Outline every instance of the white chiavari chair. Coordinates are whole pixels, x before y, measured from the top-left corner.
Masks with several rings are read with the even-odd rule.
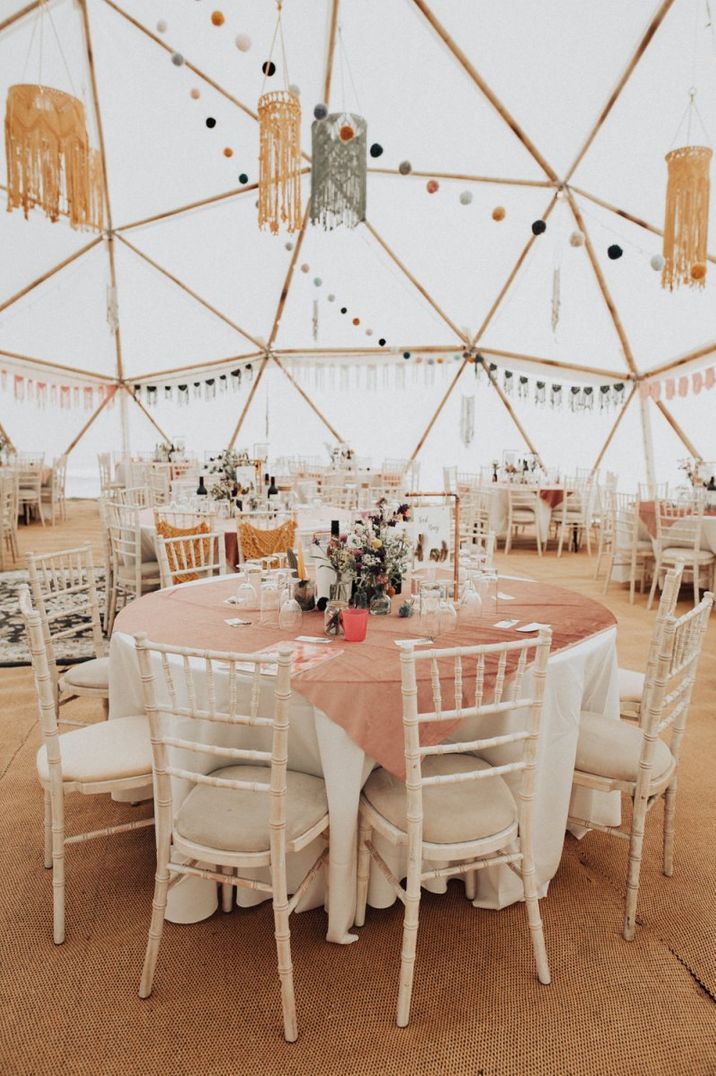
[[[147,483],[149,504],[153,507],[157,507],[168,504],[171,499],[171,464],[153,463],[147,468]]]
[[[356,925],[364,925],[371,858],[390,884],[405,907],[397,1011],[397,1026],[408,1025],[414,971],[421,886],[429,880],[465,874],[466,896],[475,899],[475,872],[492,865],[507,864],[522,878],[530,933],[539,981],[551,982],[538,902],[533,851],[535,776],[542,718],[544,683],[552,633],[543,629],[536,640],[417,652],[412,646],[400,652],[406,775],[404,786],[383,768],[375,769],[363,788],[360,803],[360,831]],[[470,722],[460,742],[425,746],[420,744],[420,724],[457,718]],[[404,888],[373,844],[373,833],[406,850],[407,880]],[[431,688],[429,710],[419,709],[417,668],[429,670]],[[508,764],[491,761],[495,751],[507,747],[511,753]],[[469,702],[465,701],[464,681],[468,675],[476,681]],[[528,659],[534,662],[525,678]],[[449,864],[431,868],[427,863]]]
[[[631,824],[625,829],[605,826],[572,815],[569,819],[571,825],[597,829],[627,841],[629,849],[623,934],[627,941],[635,937],[637,902],[646,818],[652,807],[664,797],[663,872],[668,878],[673,872],[674,829],[678,766],[701,649],[714,597],[708,592],[697,606],[679,618],[666,617],[662,625],[651,680],[647,682],[638,727],[626,721],[614,721],[599,714],[581,714],[573,787],[606,792],[617,791],[629,797],[632,803]],[[661,735],[670,729],[672,736],[668,745]]]
[[[226,899],[228,887],[256,889],[272,899],[285,1038],[292,1042],[298,1037],[291,958],[289,916],[326,863],[329,849],[324,847],[289,900],[287,889],[286,854],[299,852],[328,831],[329,815],[323,779],[287,769],[291,687],[291,648],[282,645],[277,658],[253,654],[219,653],[159,645],[138,634],[135,639],[143,686],[145,709],[150,724],[157,798],[157,863],[151,922],[139,994],[143,999],[151,995],[163,927],[168,888],[186,875],[217,881]],[[254,735],[254,740],[241,739],[242,747],[206,743],[212,725]],[[275,670],[273,713],[261,712],[261,682],[271,664]],[[181,804],[174,804],[175,778],[193,786]],[[199,770],[199,760],[211,753],[217,766],[208,773]],[[255,868],[269,868],[269,881],[259,881],[254,875]],[[224,911],[231,911],[231,901],[223,899]],[[181,749],[181,766],[175,761],[176,749]]]
[[[3,468],[0,472],[0,571],[5,571],[5,555],[8,551],[12,558],[14,564],[19,556],[17,530],[18,504],[18,484],[16,472],[10,468]]]
[[[143,819],[67,836],[65,822],[65,796],[73,792],[85,795],[106,795],[134,790],[148,789],[151,795],[152,761],[148,724],[145,716],[130,716],[87,726],[58,735],[56,700],[41,618],[32,605],[28,586],[22,585],[19,594],[19,607],[28,638],[43,741],[36,758],[38,777],[44,793],[44,866],[52,871],[53,917],[53,940],[58,945],[65,941],[65,847],[93,839],[153,825],[153,819]]]
[[[556,513],[558,529],[558,541],[557,556],[561,557],[566,536],[568,549],[574,543],[578,549],[583,535],[586,539],[587,551],[591,557],[591,518],[594,488],[590,481],[581,482],[577,479],[564,479],[564,497]]]
[[[116,491],[123,488],[123,483],[115,478],[112,456],[108,451],[104,453],[98,453],[97,457],[100,479],[100,489],[103,496],[110,495]]]
[[[512,545],[513,535],[528,526],[533,526],[538,555],[542,556],[543,546],[540,531],[538,492],[510,486],[507,490],[508,515],[504,549],[505,554],[509,554]]]
[[[112,562],[112,584],[108,594],[107,631],[111,633],[120,598],[125,601],[138,599],[142,594],[160,588],[159,564],[154,560],[144,560],[139,507],[107,501],[106,507]]]
[[[140,486],[130,486],[118,489],[112,499],[118,504],[131,507],[140,508],[151,507],[151,499],[149,489],[145,484]]]
[[[635,590],[638,574],[641,592],[643,592],[646,574],[655,559],[651,540],[639,536],[640,526],[639,501],[635,495],[611,490],[608,494],[608,505],[609,521],[607,525],[609,537],[609,548],[605,547],[604,554],[607,558],[608,563],[603,590],[606,594],[615,569],[627,569],[630,592],[630,604],[634,602]]]
[[[668,483],[657,483],[653,484],[645,483],[638,483],[638,493],[640,501],[652,501],[650,500],[662,501],[668,499],[669,495],[669,487]]]
[[[224,532],[211,531],[205,520],[196,527],[188,529],[188,533],[164,536],[158,527],[155,542],[160,575],[161,587],[165,588],[213,576],[226,574],[225,537]]]
[[[706,576],[708,588],[713,588],[716,557],[710,550],[701,548],[704,503],[702,496],[694,496],[690,502],[676,505],[666,501],[656,502],[656,538],[654,544],[655,564],[647,608],[651,608],[657,586],[663,570],[682,562],[684,571],[692,577],[695,604],[699,599],[701,578]]]
[[[641,712],[641,706],[646,683],[653,677],[663,626],[666,618],[673,615],[677,604],[683,572],[683,565],[679,563],[676,567],[666,572],[647,659],[646,672],[619,667],[618,674],[620,705],[620,713],[622,717],[631,720],[638,720]]]
[[[54,525],[56,514],[59,514],[59,518],[64,521],[67,517],[65,488],[66,484],[67,456],[64,455],[54,460],[47,483],[41,486],[41,496],[43,504],[49,504],[51,524]]]
[[[33,603],[41,619],[50,671],[58,709],[75,698],[85,696],[101,699],[106,712],[109,698],[109,668],[101,621],[91,545],[84,546],[41,555],[28,553],[26,557]],[[86,637],[91,641],[95,657],[60,671],[56,659],[56,648],[60,643]]]
[[[27,523],[31,517],[34,510],[38,513],[43,528],[45,525],[45,519],[43,511],[42,490],[42,475],[43,469],[41,463],[30,463],[22,462],[18,456],[19,509],[24,515]]]

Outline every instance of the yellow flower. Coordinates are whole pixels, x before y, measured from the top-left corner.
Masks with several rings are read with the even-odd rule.
[[[372,548],[375,550],[382,548],[382,541],[375,537],[372,541]]]

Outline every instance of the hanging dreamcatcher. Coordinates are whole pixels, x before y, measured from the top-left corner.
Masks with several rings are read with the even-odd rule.
[[[713,150],[707,145],[687,145],[671,150],[666,156],[668,175],[664,228],[662,286],[671,290],[683,284],[704,288],[706,275],[710,186],[709,171]],[[694,115],[703,123],[695,103],[695,90],[691,89],[689,96],[687,132],[687,144],[690,140],[692,119]]]
[[[312,126],[311,217],[312,223],[328,231],[340,225],[353,228],[365,219],[366,213],[367,141],[367,127],[365,119],[355,114],[342,112],[329,114],[321,119],[315,119]]]
[[[265,80],[276,70],[271,56],[278,36],[280,40],[283,65],[284,89],[262,93],[258,103],[260,141],[258,210],[260,229],[268,228],[275,235],[283,224],[290,233],[301,227],[301,198],[300,103],[297,94],[289,89],[288,72],[282,24],[282,12],[283,0],[277,0],[278,15],[268,60],[263,65]]]
[[[461,403],[460,426],[460,436],[463,444],[467,447],[470,445],[474,437],[475,421],[475,398],[473,394],[472,396],[461,396]]]
[[[104,184],[100,151],[90,147],[84,103],[74,93],[74,87],[49,6],[42,1],[37,8],[37,23],[31,37],[25,64],[26,69],[39,26],[38,82],[10,85],[7,95],[5,122],[5,137],[7,176],[7,211],[21,208],[26,219],[31,208],[40,207],[51,221],[56,222],[65,214],[72,229],[102,229]],[[49,19],[53,33],[62,57],[72,93],[41,84],[42,76],[44,28],[45,18]]]
[[[312,129],[311,212],[312,223],[328,231],[341,225],[352,229],[366,218],[367,145],[367,121],[358,113],[348,111],[346,106],[345,73],[347,69],[356,106],[361,110],[343,40],[340,24],[337,31],[338,59],[341,87],[341,111],[329,112],[327,102],[316,104]]]

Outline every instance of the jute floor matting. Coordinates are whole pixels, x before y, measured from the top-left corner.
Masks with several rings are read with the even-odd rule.
[[[324,943],[325,916],[318,910],[292,918],[292,937],[300,1037],[294,1046],[282,1041],[271,912],[266,905],[185,927],[167,925],[152,999],[141,1002],[137,991],[151,904],[154,841],[147,830],[68,849],[68,935],[63,947],[52,946],[50,876],[41,865],[41,799],[33,769],[39,739],[29,669],[4,669],[0,675],[0,848],[0,1071],[4,1074],[226,1074],[465,1074],[650,1074],[716,1074],[716,833],[713,772],[716,759],[716,616],[710,630],[681,770],[675,876],[665,880],[659,869],[660,806],[650,820],[639,904],[641,924],[636,941],[628,945],[619,935],[627,850],[621,843],[594,832],[580,842],[567,837],[562,863],[542,906],[553,977],[549,988],[536,983],[522,905],[496,912],[476,911],[465,901],[461,884],[452,882],[446,897],[423,896],[411,1025],[403,1031],[393,1026],[402,908],[370,912],[359,943],[343,948]],[[510,570],[552,579],[599,597],[587,556],[515,554],[506,560]],[[606,601],[620,616],[620,660],[642,667],[654,617],[614,588]],[[93,506],[71,505],[68,526],[22,532],[26,548],[57,548],[97,534]],[[70,827],[87,829],[147,812],[77,797],[68,811]],[[76,703],[75,716],[89,720],[97,715],[90,705]]]

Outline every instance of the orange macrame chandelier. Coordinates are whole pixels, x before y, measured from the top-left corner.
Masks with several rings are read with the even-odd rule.
[[[35,84],[17,84],[8,89],[5,123],[5,138],[7,169],[8,212],[21,208],[26,219],[31,208],[39,206],[54,223],[65,213],[72,228],[101,230],[103,225],[103,179],[100,153],[89,146],[84,105],[80,100],[60,90]]]
[[[284,89],[262,93],[258,103],[259,132],[260,136],[258,213],[260,229],[268,228],[275,235],[283,225],[289,233],[301,228],[301,162],[300,133],[301,111],[298,92],[289,84],[285,45],[283,37],[282,16],[283,0],[276,0],[277,18],[268,59],[263,65],[264,82],[275,74],[277,68],[272,59],[274,47],[278,39],[281,46]]]
[[[668,180],[664,229],[662,287],[672,290],[681,285],[704,287],[706,278],[708,221],[710,188],[709,172],[712,150],[705,146],[684,146],[667,153]]]
[[[264,93],[259,100],[258,108],[260,135],[259,209],[259,228],[269,228],[272,233],[277,234],[283,224],[288,232],[296,231],[301,225],[300,109],[297,96],[288,90]]]

